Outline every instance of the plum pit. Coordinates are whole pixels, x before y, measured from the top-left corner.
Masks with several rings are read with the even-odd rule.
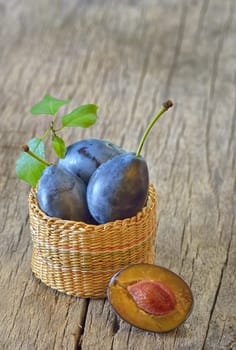
[[[127,287],[128,292],[132,297],[139,308],[144,310],[146,312],[155,315],[162,315],[170,312],[174,310],[176,302],[175,296],[171,290],[161,282],[150,280],[142,280]]]

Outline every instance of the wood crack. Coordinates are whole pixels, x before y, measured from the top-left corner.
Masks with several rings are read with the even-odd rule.
[[[234,102],[234,106],[232,118],[232,124],[230,129],[230,133],[227,146],[227,152],[225,152],[229,155],[231,152],[230,153],[231,147],[233,151],[233,145],[232,147],[234,140],[235,142],[236,136],[235,138],[236,128],[236,70],[234,73],[234,85],[235,91]],[[233,163],[234,159],[234,155],[233,157],[232,162],[232,171],[235,167],[235,164]],[[235,153],[236,152],[233,152],[233,156]]]
[[[181,12],[179,24],[177,32],[177,37],[176,44],[173,56],[173,61],[171,65],[167,79],[164,96],[169,96],[170,94],[170,88],[171,84],[175,71],[176,70],[179,57],[181,50],[184,34],[186,22],[187,14],[187,4],[184,2],[181,9]]]
[[[79,327],[79,331],[77,335],[77,339],[75,339],[75,345],[76,343],[74,350],[81,350],[83,349],[82,344],[83,346],[83,336],[85,328],[86,322],[87,317],[88,315],[89,299],[85,299],[84,301],[83,308],[83,317],[80,323]]]
[[[182,232],[180,246],[180,250],[182,253],[183,247],[185,236],[186,230],[186,226],[185,221],[183,227]]]
[[[203,0],[200,12],[200,16],[199,17],[197,29],[195,37],[195,46],[198,46],[199,44],[200,38],[204,23],[206,15],[209,5],[209,0]]]
[[[132,105],[131,112],[131,117],[134,117],[136,110],[137,106],[137,102],[142,90],[144,79],[146,75],[149,61],[149,57],[151,52],[150,46],[151,48],[151,44],[150,41],[148,45],[147,46],[147,50],[146,48],[147,53],[145,56],[143,63],[143,65],[139,80],[137,88]]]
[[[132,327],[129,326],[127,340],[127,347],[129,350],[129,343],[131,332]]]
[[[180,141],[182,136],[183,136],[185,129],[185,124],[183,120],[182,123],[178,136],[176,143],[175,152],[173,156],[173,162],[172,160],[169,176],[170,178],[174,178],[175,180],[175,177],[173,177],[173,172],[174,168],[176,165],[176,160],[179,153],[180,147]],[[174,183],[173,186],[174,188]]]
[[[233,7],[232,4],[229,8],[229,12],[227,17],[225,21],[222,26],[222,30],[218,42],[213,58],[211,78],[210,83],[209,98],[208,103],[209,101],[208,111],[206,121],[206,134],[205,138],[206,142],[206,163],[209,176],[209,183],[211,184],[214,194],[215,192],[212,177],[212,171],[210,159],[210,142],[211,138],[210,134],[212,121],[212,118],[214,114],[214,103],[215,89],[219,68],[220,55],[221,55],[223,51],[224,41],[227,34],[231,26],[233,18]],[[218,198],[216,199],[219,206]]]
[[[202,349],[204,349],[206,344],[209,331],[211,322],[213,315],[216,306],[219,293],[222,285],[224,273],[228,264],[230,249],[233,237],[233,235],[234,219],[231,226],[232,227],[231,236],[227,247],[225,260],[223,266],[222,266],[220,275],[218,283],[212,305],[210,312],[210,314],[206,331],[203,343]]]
[[[65,319],[63,327],[62,338],[63,339],[65,338],[66,330],[68,323],[68,318],[70,309],[70,305],[72,304],[68,304],[68,307],[66,312]]]
[[[111,350],[113,350],[114,342],[116,335],[119,332],[120,328],[120,322],[117,315],[114,314],[114,318],[112,324],[112,335]]]
[[[9,339],[10,335],[11,334],[13,330],[16,325],[16,320],[18,316],[21,309],[22,304],[24,299],[25,293],[29,283],[29,280],[26,281],[28,282],[26,282],[20,299],[18,307],[17,307],[15,315],[13,319],[12,324],[10,328],[7,336],[6,339]]]
[[[204,339],[203,340],[202,350],[204,350],[206,343],[209,331],[212,318],[215,308],[218,296],[222,283],[223,276],[224,270],[224,265],[221,270],[220,277],[218,282],[218,286],[217,286],[215,295],[213,301],[209,316],[207,327]]]

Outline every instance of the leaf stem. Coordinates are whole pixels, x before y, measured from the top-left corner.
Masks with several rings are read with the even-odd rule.
[[[55,134],[60,131],[65,127],[63,125],[57,129],[54,128],[55,123],[57,116],[58,115],[55,115],[52,121],[51,125],[51,129],[54,135],[57,135]]]
[[[170,100],[168,100],[162,104],[161,108],[158,113],[154,116],[149,124],[146,129],[142,137],[137,149],[136,153],[136,157],[139,157],[141,153],[142,148],[147,137],[153,126],[162,114],[168,110],[169,108],[173,106],[173,102]]]
[[[49,128],[47,128],[45,132],[41,138],[43,140],[46,138],[50,130],[50,126]]]
[[[61,126],[60,128],[54,130],[56,133],[62,130],[62,128],[63,130],[65,126]]]
[[[43,164],[43,165],[48,166],[51,164],[49,163],[45,160],[41,158],[34,153],[30,150],[28,145],[24,144],[23,146],[22,144],[22,150],[28,154],[36,160]]]

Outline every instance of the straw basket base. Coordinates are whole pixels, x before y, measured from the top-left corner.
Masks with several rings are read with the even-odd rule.
[[[32,270],[36,277],[49,287],[63,293],[70,295],[77,296],[83,298],[106,298],[106,289],[110,280],[114,273],[118,271],[121,268],[131,263],[132,262],[121,264],[119,268],[109,271],[100,271],[100,273],[97,271],[94,272],[90,271],[85,272],[81,271],[70,271],[69,276],[67,271],[64,271],[60,269],[56,271],[54,268],[47,265],[40,259],[37,251],[33,250],[32,257]],[[139,261],[140,262],[144,262],[152,264],[154,261],[154,254],[150,253],[150,256],[144,261]],[[135,261],[134,263],[138,263],[138,261]]]
[[[85,223],[69,221],[51,217],[42,212],[38,206],[36,189],[32,188],[29,195],[30,228],[33,246],[31,266],[35,276],[48,286],[59,291],[67,294],[85,298],[101,298],[105,297],[108,284],[113,274],[125,266],[134,263],[153,263],[154,259],[154,243],[157,222],[156,215],[156,193],[154,187],[150,184],[149,191],[149,195],[146,207],[134,217],[101,225],[89,225]]]

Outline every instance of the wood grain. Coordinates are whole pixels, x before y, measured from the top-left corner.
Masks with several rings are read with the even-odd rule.
[[[53,350],[65,349],[98,350],[181,349],[236,350],[236,285],[235,281],[236,265],[235,219],[236,197],[236,51],[235,44],[236,22],[235,0],[158,0],[115,1],[101,0],[6,1],[0,0],[0,108],[1,116],[0,139],[0,218],[0,295],[0,349]],[[159,222],[156,243],[156,263],[167,267],[179,274],[190,284],[194,295],[194,309],[189,319],[178,329],[163,335],[154,334],[135,329],[117,317],[106,300],[84,300],[63,295],[46,287],[32,275],[30,268],[31,244],[27,203],[28,187],[15,177],[15,161],[19,155],[20,145],[32,137],[41,135],[48,121],[47,117],[32,117],[29,108],[47,92],[59,97],[72,99],[72,107],[81,103],[97,103],[100,107],[100,117],[96,125],[86,130],[68,130],[63,135],[69,144],[81,138],[95,137],[108,139],[128,150],[134,151],[146,124],[167,98],[171,98],[176,105],[156,125],[143,152],[149,166],[151,180],[157,188],[159,196],[158,218]],[[55,159],[50,150],[47,157]]]

